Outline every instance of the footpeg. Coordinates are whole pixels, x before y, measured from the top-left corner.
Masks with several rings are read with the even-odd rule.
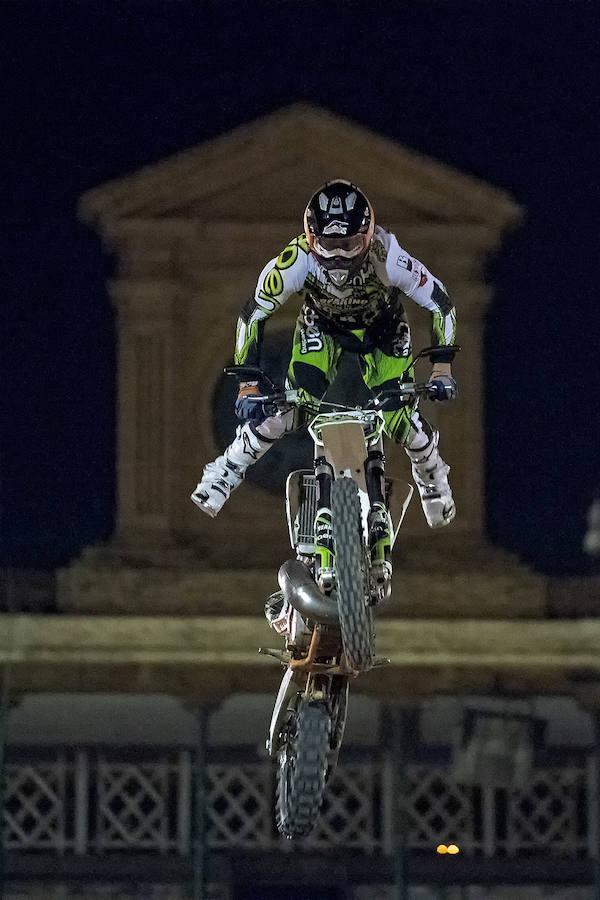
[[[280,650],[272,648],[266,648],[258,647],[258,653],[262,655],[267,655],[272,657],[276,659],[283,664],[286,665],[289,663],[292,658],[292,654],[287,651]]]
[[[387,560],[373,563],[371,569],[371,605],[379,605],[390,599],[391,594],[392,582],[392,564]]]
[[[378,667],[382,667],[391,664],[391,659],[387,657],[375,657],[372,664],[372,668]]]

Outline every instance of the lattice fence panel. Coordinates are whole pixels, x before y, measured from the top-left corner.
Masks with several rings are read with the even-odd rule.
[[[267,848],[273,841],[273,803],[272,770],[270,765],[261,763],[240,765],[208,765],[208,795],[207,799],[208,843],[214,847],[236,846],[251,848]]]
[[[579,768],[537,769],[525,790],[514,792],[509,796],[507,822],[507,852],[512,855],[519,852],[552,848],[553,852],[574,856],[586,848],[585,826],[578,813],[585,802],[585,771]]]
[[[366,765],[349,765],[338,767],[327,788],[324,803],[319,821],[313,834],[303,842],[306,849],[313,849],[340,846],[359,849],[365,852],[373,852],[381,843],[376,830],[375,809],[379,772],[373,764]]]
[[[55,850],[63,853],[68,844],[65,817],[67,782],[67,766],[63,754],[58,759],[48,763],[36,762],[29,765],[6,765],[5,772],[4,818],[4,846],[11,850]]]
[[[128,762],[115,758],[111,755],[60,750],[52,761],[34,761],[7,765],[3,831],[7,850],[93,853],[125,850],[189,854],[189,837],[193,816],[189,753]],[[589,855],[588,815],[593,793],[584,767],[558,767],[536,770],[526,790],[509,794],[503,791],[487,792],[458,785],[444,766],[410,765],[407,771],[408,794],[409,848],[432,851],[438,843],[458,843],[464,853],[483,851],[488,855],[558,854],[583,858]],[[209,765],[207,777],[208,842],[213,848],[292,849],[291,842],[281,842],[274,828],[274,768],[266,762]],[[392,798],[382,782],[382,762],[376,761],[341,765],[329,785],[321,817],[313,836],[302,842],[293,842],[293,848],[309,851],[344,847],[364,854],[388,848]],[[76,761],[83,756],[90,761],[83,768],[83,778]]]
[[[172,848],[177,842],[170,819],[170,810],[172,806],[171,773],[176,774],[176,770],[165,760],[159,762],[138,764],[110,761],[100,757],[97,767],[97,783],[96,845],[100,850],[134,848],[144,850],[158,850],[164,852]]]
[[[408,790],[409,846],[416,849],[430,849],[440,843],[457,843],[466,849],[475,849],[479,842],[475,838],[475,807],[474,790],[456,784],[447,769],[441,767],[407,766]]]

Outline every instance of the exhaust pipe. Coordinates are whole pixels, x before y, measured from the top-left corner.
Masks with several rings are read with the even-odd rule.
[[[339,626],[339,619],[337,605],[332,599],[321,593],[313,578],[307,566],[299,560],[288,560],[279,568],[278,579],[286,601],[304,617],[322,624],[334,626]]]

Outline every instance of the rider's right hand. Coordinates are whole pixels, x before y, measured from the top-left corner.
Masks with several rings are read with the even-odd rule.
[[[235,406],[235,413],[238,419],[242,421],[251,420],[263,420],[265,416],[262,403],[254,401],[249,398],[260,396],[261,392],[259,390],[257,382],[240,382],[239,391]]]
[[[457,385],[455,379],[450,375],[439,375],[428,382],[427,386],[430,390],[429,399],[436,401],[446,401],[455,399],[457,394]]]

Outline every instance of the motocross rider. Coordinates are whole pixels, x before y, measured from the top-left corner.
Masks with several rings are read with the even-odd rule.
[[[455,307],[442,282],[400,245],[394,235],[375,224],[373,208],[364,193],[354,184],[338,178],[323,185],[312,196],[304,213],[304,232],[292,240],[260,273],[255,291],[238,318],[234,364],[258,366],[264,323],[293,294],[300,293],[303,303],[296,323],[287,387],[299,390],[309,408],[317,404],[334,378],[342,349],[357,350],[364,382],[374,393],[414,380],[410,332],[402,301],[405,296],[431,312],[433,345],[443,348],[455,343]],[[216,517],[232,491],[242,482],[247,469],[261,458],[275,441],[293,427],[293,412],[266,416],[261,404],[250,399],[260,394],[256,381],[241,383],[234,411],[241,421],[232,444],[213,462],[208,463],[190,499],[208,515]],[[438,434],[415,407],[398,402],[384,413],[386,434],[406,449],[427,522],[433,528],[445,526],[455,518],[456,510],[448,480],[449,466],[445,464],[438,450]],[[437,355],[429,383],[434,390],[433,400],[448,401],[456,397],[456,384],[451,373],[452,349]]]

